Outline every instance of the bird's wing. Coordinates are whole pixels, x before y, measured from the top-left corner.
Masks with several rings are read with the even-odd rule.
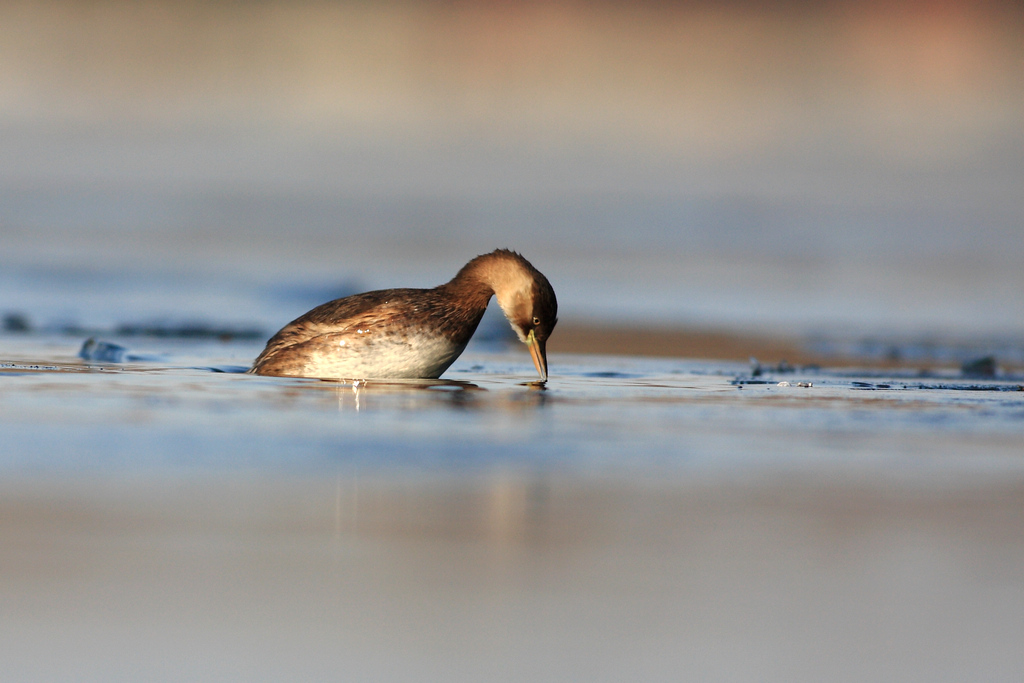
[[[300,345],[322,335],[342,333],[349,329],[369,328],[373,323],[389,316],[390,310],[394,307],[391,302],[410,298],[408,294],[419,290],[397,290],[393,289],[369,292],[339,299],[323,304],[309,311],[284,327],[268,341],[265,348],[255,361],[254,367],[258,367],[284,348]]]

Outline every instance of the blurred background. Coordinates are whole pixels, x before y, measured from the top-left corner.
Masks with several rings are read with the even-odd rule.
[[[1024,329],[1024,77],[1024,8],[1013,2],[273,2],[97,2],[6,2],[0,8],[0,307],[32,315],[33,325],[121,323],[127,315],[217,320],[275,328],[329,295],[359,287],[431,286],[447,279],[471,256],[502,246],[520,250],[550,277],[560,297],[562,321],[896,334],[1019,335]]]

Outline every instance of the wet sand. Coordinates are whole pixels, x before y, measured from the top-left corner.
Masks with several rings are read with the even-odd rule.
[[[673,327],[654,327],[642,325],[612,325],[569,321],[560,322],[549,343],[549,350],[553,352],[602,354],[659,357],[698,358],[744,362],[753,357],[767,361],[801,363],[818,362],[822,360],[806,350],[797,338],[739,333],[734,331]]]
[[[872,340],[836,334],[830,337],[814,337],[766,332],[743,332],[724,328],[714,329],[696,327],[611,324],[568,320],[560,323],[548,344],[549,352],[697,359],[743,362],[754,360],[775,366],[781,363],[797,366],[851,367],[900,371],[924,371],[957,369],[971,362],[991,356],[998,371],[1017,373],[1024,369],[1024,339],[992,340],[933,336],[915,339],[896,336]]]

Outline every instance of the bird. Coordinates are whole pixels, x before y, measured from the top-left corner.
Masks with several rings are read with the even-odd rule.
[[[374,379],[437,379],[460,356],[477,328],[493,295],[517,336],[526,345],[542,383],[548,380],[546,343],[557,322],[557,299],[548,279],[520,254],[504,248],[471,259],[450,281],[430,289],[401,288],[372,291],[329,301],[290,322],[271,338],[248,372],[261,375],[357,380]]]

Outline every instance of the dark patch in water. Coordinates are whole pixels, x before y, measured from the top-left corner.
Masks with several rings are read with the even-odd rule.
[[[40,371],[59,371],[67,369],[56,365],[32,364],[8,363],[0,363],[0,370],[6,370],[10,369],[19,370],[24,370],[33,372]],[[4,376],[13,376],[17,374],[27,374],[29,373],[3,372]]]
[[[237,374],[244,374],[248,372],[250,366],[226,365],[220,366],[212,366],[196,367],[195,369],[208,371],[214,373]]]
[[[2,323],[2,328],[4,332],[15,333],[26,333],[31,331],[32,329],[29,319],[26,315],[16,312],[9,312],[4,315]]]
[[[904,388],[909,389],[932,390],[967,391],[983,391],[1006,392],[1024,391],[1024,385],[1006,384],[922,384],[913,385],[905,385]]]
[[[961,367],[961,373],[964,377],[979,378],[995,378],[997,369],[996,360],[994,356],[989,355],[971,360],[964,363]]]
[[[993,376],[996,369],[995,358],[1014,364],[1024,363],[1024,345],[1017,336],[974,339],[948,339],[924,337],[886,340],[869,338],[854,339],[823,336],[807,340],[804,345],[807,350],[818,355],[858,359],[879,359],[907,364],[912,363],[959,363],[965,375],[980,376]]]
[[[163,356],[152,354],[144,354],[132,353],[126,347],[110,342],[88,338],[83,344],[77,356],[87,361],[113,363],[149,361],[157,361],[164,360]]]
[[[0,332],[22,334],[38,332],[55,333],[70,336],[89,336],[94,337],[109,336],[170,338],[194,340],[213,339],[226,342],[236,340],[244,341],[269,338],[269,334],[262,328],[254,326],[231,326],[194,322],[172,322],[122,323],[112,328],[101,328],[84,325],[74,322],[67,322],[36,327],[32,325],[28,315],[16,312],[7,312],[0,320]]]
[[[23,367],[12,363],[0,363],[0,377],[6,377],[23,376],[29,374],[28,372],[18,372],[23,369]]]
[[[756,377],[760,376],[765,373],[784,374],[789,374],[797,372],[797,368],[784,360],[779,361],[775,366],[763,366],[756,358],[750,357],[751,371],[751,376]]]
[[[832,386],[842,386],[848,382],[849,389],[856,390],[888,390],[892,389],[905,390],[966,391],[979,392],[1011,392],[1024,391],[1024,385],[1013,382],[973,383],[950,381],[932,383],[928,382],[874,382],[861,379],[849,379],[849,375],[841,373],[822,373],[821,377],[825,379],[834,378],[847,381],[829,382]],[[774,379],[755,379],[751,377],[735,377],[730,383],[735,386],[776,384]]]
[[[157,323],[143,324],[121,324],[116,328],[114,333],[119,336],[141,336],[163,338],[196,339],[217,339],[222,341],[239,340],[251,340],[262,339],[268,336],[264,330],[257,328],[243,328],[211,325],[204,323]]]
[[[84,342],[78,354],[80,358],[91,361],[119,363],[124,360],[128,352],[127,348],[110,342],[98,341],[92,337]]]
[[[853,381],[851,384],[853,389],[866,390],[875,390],[892,389],[893,385],[886,383],[875,383],[860,381]],[[906,389],[906,384],[901,388]]]

